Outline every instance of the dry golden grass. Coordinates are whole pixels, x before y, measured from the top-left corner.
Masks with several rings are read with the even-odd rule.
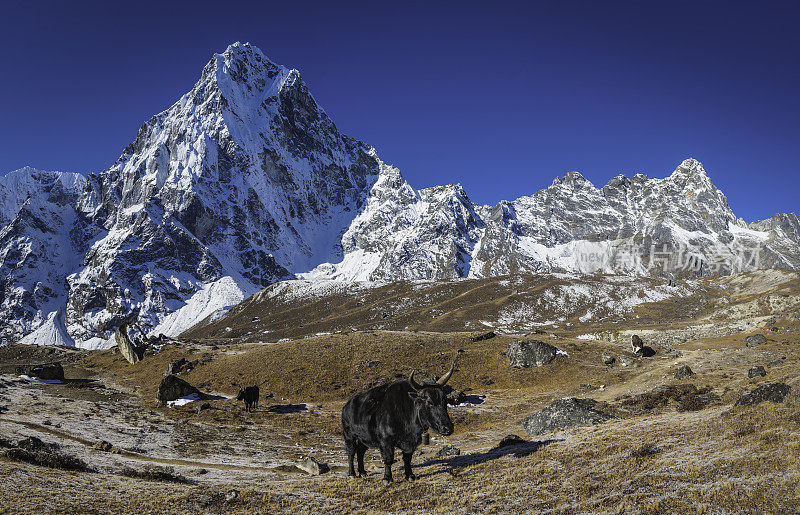
[[[90,378],[120,389],[113,392],[170,421],[171,448],[181,459],[123,454],[122,458],[173,466],[193,483],[185,485],[147,481],[123,476],[113,469],[90,474],[56,471],[22,463],[0,462],[0,484],[11,485],[0,498],[0,511],[36,512],[45,511],[175,513],[185,512],[338,513],[365,512],[464,513],[487,512],[631,512],[635,513],[730,512],[800,512],[800,383],[800,319],[792,317],[796,306],[775,315],[776,333],[766,332],[768,342],[756,348],[745,348],[745,334],[699,338],[675,345],[682,355],[658,354],[627,367],[602,365],[601,352],[627,356],[628,343],[576,339],[579,334],[644,328],[669,329],[709,321],[723,296],[756,309],[759,317],[773,309],[757,295],[793,296],[800,292],[800,280],[781,281],[758,274],[745,275],[734,282],[708,281],[703,294],[687,299],[686,304],[667,302],[640,306],[629,319],[559,330],[556,337],[530,334],[567,352],[545,367],[522,370],[510,368],[505,353],[509,342],[524,335],[503,335],[474,343],[471,338],[480,333],[462,331],[467,322],[509,300],[492,280],[441,285],[441,299],[416,311],[418,330],[364,330],[318,336],[273,344],[252,344],[211,334],[223,326],[208,326],[205,340],[172,344],[134,366],[110,351],[86,352],[32,348],[0,348],[0,373],[20,361],[64,359],[68,377]],[[425,375],[440,375],[457,354],[459,367],[451,386],[488,397],[479,408],[450,408],[457,432],[422,449],[414,461],[418,481],[383,485],[374,449],[367,454],[369,477],[360,481],[345,478],[338,413],[350,394],[419,369]],[[564,396],[588,396],[611,404],[620,417],[603,424],[540,437],[547,443],[530,443],[497,451],[490,450],[506,433],[524,434],[519,419]],[[193,370],[180,376],[205,391],[233,395],[237,384],[267,383],[261,389],[277,395],[250,415],[231,399],[211,400],[213,409],[196,413],[193,407],[163,408],[154,401],[155,390],[169,362],[182,357],[197,363]],[[316,304],[277,309],[268,323],[275,327],[296,317],[305,325],[295,333],[324,331],[334,320],[371,325],[381,297],[406,297],[409,285],[392,285],[367,297],[326,299]],[[762,383],[784,381],[794,389],[785,402],[733,408],[737,398]],[[249,439],[262,447],[275,447],[279,460],[240,465],[219,462],[219,457]],[[317,478],[299,474],[290,462],[307,453],[327,456],[333,472]],[[103,404],[115,398],[98,389],[48,385],[51,394]],[[719,401],[696,405],[690,396],[647,392],[671,383],[689,386],[718,395]],[[230,478],[209,480],[189,473],[197,460],[209,460],[208,468],[230,472]],[[462,448],[462,456],[433,461],[430,457],[446,442]],[[305,409],[287,415],[268,410],[271,406],[305,403]],[[680,382],[672,377],[679,366],[688,363],[697,374]],[[768,364],[766,378],[747,378],[749,367]],[[29,424],[26,428],[68,440],[53,429]],[[245,305],[237,315],[245,325],[256,315]],[[420,315],[435,307],[443,315],[423,320]],[[229,503],[224,496],[233,487],[240,493]],[[411,319],[392,322],[397,326],[414,325]],[[316,309],[319,321],[310,320]]]

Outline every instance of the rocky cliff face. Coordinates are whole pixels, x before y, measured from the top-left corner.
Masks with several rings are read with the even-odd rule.
[[[212,318],[268,284],[298,276],[348,281],[437,280],[488,276],[515,272],[564,271],[640,274],[718,274],[761,266],[800,268],[800,225],[795,215],[781,215],[749,226],[736,218],[697,160],[685,160],[667,179],[617,176],[600,190],[573,171],[538,193],[494,206],[476,206],[459,184],[414,191],[397,169],[380,161],[372,148],[342,134],[313,98],[298,73],[271,62],[259,49],[238,42],[210,60],[193,89],[167,110],[147,121],[113,167],[87,177],[25,169],[0,178],[0,332],[5,342],[80,344],[89,347],[105,345],[121,322],[138,323],[148,331],[177,335],[200,320]],[[750,248],[758,248],[759,260],[747,256]]]

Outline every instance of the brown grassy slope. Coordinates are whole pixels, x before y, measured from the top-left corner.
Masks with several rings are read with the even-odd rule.
[[[248,341],[277,341],[284,338],[297,338],[321,333],[357,330],[416,330],[434,332],[457,332],[487,330],[501,318],[513,318],[516,310],[527,310],[533,321],[581,324],[578,318],[591,309],[604,324],[618,324],[629,317],[616,311],[613,304],[590,297],[564,304],[558,302],[559,288],[585,284],[588,290],[608,283],[606,276],[587,276],[576,278],[550,274],[508,276],[435,283],[398,282],[371,289],[359,289],[355,286],[347,290],[333,289],[322,294],[299,296],[281,284],[271,286],[241,303],[220,320],[188,330],[183,336],[188,338]],[[695,295],[675,306],[665,304],[662,314],[672,321],[692,318],[708,309],[704,299],[718,290],[717,286],[710,282],[692,285],[697,291]],[[616,292],[611,288],[611,301],[624,300],[627,290],[643,291],[664,283],[660,279],[640,278]],[[532,327],[520,318],[518,328],[513,320],[504,323],[513,331]]]

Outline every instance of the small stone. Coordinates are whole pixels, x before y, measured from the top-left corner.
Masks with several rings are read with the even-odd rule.
[[[496,333],[492,331],[491,331],[472,337],[471,340],[472,342],[476,342],[490,339],[496,337]]]
[[[468,399],[467,395],[461,390],[453,390],[447,394],[447,401],[449,405],[453,406],[457,406],[467,401]]]
[[[212,407],[210,403],[206,402],[197,407],[197,413],[199,413],[205,410],[211,409]]]
[[[321,475],[328,471],[329,467],[326,463],[322,463],[318,461],[312,457],[307,457],[296,464],[296,466],[305,472],[311,475]]]
[[[745,339],[745,343],[746,347],[755,347],[759,345],[767,342],[766,337],[760,334],[748,336]]]
[[[230,503],[234,502],[239,499],[240,495],[239,491],[235,489],[230,489],[232,490],[227,491],[225,495],[225,501],[226,503]]]
[[[620,355],[619,358],[619,363],[623,366],[630,366],[634,364],[634,360],[631,358],[625,355]]]
[[[751,378],[759,377],[763,377],[767,375],[765,368],[762,366],[757,366],[750,368],[748,371],[748,377]]]
[[[97,442],[94,446],[94,448],[105,452],[109,452],[113,449],[113,445],[110,442],[103,440]]]
[[[457,456],[461,454],[461,450],[453,445],[445,445],[434,455],[434,459],[439,459],[444,457]]]
[[[516,434],[509,434],[502,439],[493,449],[498,449],[510,446],[524,444],[528,442]]]
[[[676,372],[674,378],[680,380],[691,376],[695,374],[694,373],[691,368],[687,365],[682,365]]]
[[[783,364],[783,360],[782,359],[778,359],[767,364],[767,367],[772,367],[779,366]]]
[[[606,352],[602,352],[602,360],[604,364],[608,365],[612,365],[615,363],[616,359],[614,356]]]

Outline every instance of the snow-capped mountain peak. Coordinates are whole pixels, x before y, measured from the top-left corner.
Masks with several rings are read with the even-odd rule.
[[[153,333],[177,334],[203,319],[214,317],[272,282],[298,277],[346,281],[445,280],[523,272],[553,271],[659,274],[673,271],[654,268],[653,248],[694,253],[695,260],[678,260],[676,273],[724,273],[761,266],[800,268],[800,223],[795,215],[782,215],[748,225],[737,219],[698,161],[687,158],[665,179],[619,175],[599,189],[577,172],[569,172],[541,191],[493,206],[476,206],[460,183],[415,190],[396,167],[381,162],[375,149],[341,133],[312,96],[298,71],[276,64],[251,44],[235,43],[210,59],[193,88],[167,109],[145,122],[114,164],[105,171],[86,177],[25,169],[0,178],[0,334],[7,344],[28,335],[26,343],[75,342],[84,346],[103,346],[122,322],[135,322]],[[761,258],[712,261],[758,247]]]

